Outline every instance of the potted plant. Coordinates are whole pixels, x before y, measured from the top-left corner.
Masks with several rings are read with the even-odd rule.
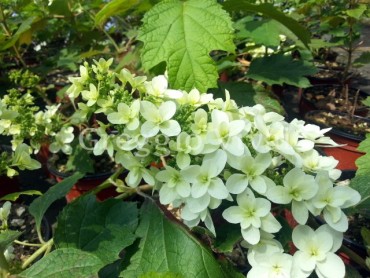
[[[321,18],[323,28],[319,29],[334,35],[329,36],[329,42],[334,43],[345,51],[346,56],[344,65],[336,84],[320,82],[320,84],[304,90],[301,97],[300,107],[302,116],[308,111],[313,109],[320,109],[333,110],[332,106],[336,106],[340,99],[353,100],[358,99],[358,103],[351,103],[360,107],[361,102],[360,100],[366,98],[367,93],[361,91],[356,99],[357,89],[350,86],[350,80],[356,76],[352,71],[355,65],[357,67],[361,66],[368,62],[365,58],[369,53],[365,52],[355,60],[354,58],[357,50],[361,45],[361,40],[359,43],[361,24],[362,19],[368,17],[368,5],[356,0],[351,1],[339,1],[339,3],[329,3],[332,8],[327,15]]]
[[[95,115],[106,116],[107,122],[97,121],[88,134],[95,133],[96,144],[91,151],[94,156],[106,152],[119,165],[116,173],[91,192],[95,193],[113,183],[120,195],[115,198],[99,203],[89,194],[78,197],[65,208],[59,218],[54,239],[41,245],[39,255],[52,246],[56,249],[19,275],[27,277],[37,273],[41,275],[48,268],[54,271],[74,269],[76,275],[91,275],[101,271],[114,271],[107,265],[127,259],[127,263],[118,268],[118,273],[126,277],[130,277],[159,272],[186,273],[181,264],[190,258],[183,254],[176,257],[176,263],[169,262],[165,268],[159,268],[153,257],[146,258],[146,265],[134,263],[150,252],[150,246],[142,245],[147,239],[162,245],[161,240],[154,240],[165,230],[150,234],[144,232],[162,222],[166,231],[178,237],[178,244],[188,244],[207,255],[206,268],[218,262],[208,254],[207,247],[198,245],[196,240],[184,243],[189,237],[188,230],[202,225],[212,243],[223,233],[213,223],[220,216],[237,232],[236,236],[229,244],[231,249],[241,241],[248,255],[249,277],[255,277],[259,273],[284,273],[293,277],[301,274],[307,276],[314,271],[329,277],[334,267],[336,277],[344,277],[344,264],[335,253],[339,247],[348,223],[342,209],[360,202],[360,194],[349,187],[336,187],[335,182],[341,172],[335,168],[337,161],[331,157],[322,157],[313,149],[316,143],[335,145],[319,127],[296,120],[288,124],[278,113],[266,111],[263,106],[239,107],[230,97],[227,90],[225,99],[213,99],[212,94],[202,94],[196,89],[189,91],[169,89],[166,76],[160,75],[148,81],[142,76],[136,76],[125,69],[117,73],[110,70],[110,62],[102,59],[91,65],[85,63],[82,75],[73,80],[68,96],[77,101],[75,115]],[[31,205],[31,213],[38,219],[54,200],[63,196],[83,174],[77,172],[53,187]],[[69,131],[63,130],[68,136],[55,137],[49,148],[53,151],[58,147],[65,151],[74,148]],[[135,229],[142,242],[127,258],[120,258],[118,254],[133,243]],[[160,211],[175,207],[180,219],[188,228],[180,228],[177,220],[168,220]],[[283,229],[285,221],[279,214],[285,214],[286,210],[290,211],[299,225],[293,229]],[[95,235],[101,228],[110,234],[112,247],[105,251],[99,248],[106,239]],[[209,271],[217,277],[225,273],[233,277],[239,274],[232,268],[227,265]],[[76,256],[83,256],[94,261],[94,267],[76,269]],[[318,228],[309,226],[308,219],[322,213],[327,223]],[[299,250],[293,255],[283,251],[289,244],[281,235],[292,234],[293,243]],[[147,200],[140,206],[141,214],[137,214],[137,204],[128,201],[129,197],[137,194]],[[335,203],[322,203],[322,195],[335,193],[339,196]],[[305,258],[312,248],[329,260],[324,260],[311,254],[310,265]],[[80,146],[86,148],[86,133],[78,134]],[[83,243],[76,240],[93,226],[99,228],[86,235]],[[274,269],[262,257],[270,256],[279,267]],[[338,218],[333,218],[329,211],[334,206],[342,215]],[[115,218],[117,212],[131,211],[120,220]],[[118,177],[123,168],[129,172],[123,180]],[[63,256],[63,266],[57,263],[54,256]],[[153,168],[153,161],[161,165]],[[159,209],[153,200],[160,202]],[[138,217],[141,219],[137,230]],[[326,246],[321,247],[325,238]],[[80,218],[81,210],[85,215]],[[327,190],[322,192],[324,185]]]

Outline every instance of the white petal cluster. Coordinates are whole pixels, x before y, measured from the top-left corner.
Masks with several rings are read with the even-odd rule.
[[[171,205],[180,209],[182,220],[191,228],[203,222],[212,233],[216,233],[212,218],[213,211],[223,203],[223,218],[230,223],[240,225],[240,232],[248,249],[248,259],[252,267],[247,277],[304,277],[315,269],[320,277],[331,277],[327,269],[338,263],[337,277],[341,277],[341,265],[333,254],[337,249],[337,234],[347,229],[347,220],[342,210],[359,202],[360,195],[351,188],[334,185],[341,172],[336,169],[337,161],[331,157],[323,157],[314,148],[316,144],[337,145],[319,127],[297,120],[287,123],[282,115],[267,111],[261,104],[250,107],[238,107],[227,91],[225,99],[213,99],[212,94],[203,94],[194,89],[189,92],[170,89],[166,76],[158,76],[149,81],[144,76],[137,76],[124,69],[118,74],[109,70],[110,61],[101,60],[91,67],[86,64],[80,69],[81,77],[74,78],[69,93],[70,97],[81,99],[75,114],[88,116],[99,113],[106,116],[107,123],[95,133],[99,138],[95,152],[100,155],[104,150],[129,172],[124,182],[133,189],[144,183],[152,185],[159,195],[159,201],[164,205]],[[282,226],[276,216],[283,206],[291,209],[294,219],[301,225],[293,231],[293,241],[299,250],[294,257],[285,253],[273,234],[278,233]],[[55,135],[54,150],[65,150],[73,135],[68,128]],[[328,224],[313,232],[306,224],[310,216],[322,215]],[[326,239],[322,247],[315,244]]]

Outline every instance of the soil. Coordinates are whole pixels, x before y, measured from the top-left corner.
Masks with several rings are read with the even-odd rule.
[[[344,114],[334,113],[326,111],[314,111],[306,114],[306,120],[317,124],[321,126],[329,127],[333,127],[341,131],[362,137],[365,137],[365,133],[370,133],[370,119],[357,116],[350,117],[348,114]]]
[[[12,203],[11,210],[10,214],[8,218],[8,226],[10,230],[20,231],[22,233],[18,239],[20,241],[30,243],[40,243],[37,234],[35,225],[35,221],[33,217],[28,211],[28,206],[20,203]],[[14,249],[13,253],[15,257],[11,265],[16,269],[31,255],[39,248],[37,247],[29,246],[25,246],[18,244],[13,244]],[[51,229],[48,223],[44,219],[41,228],[41,232],[45,240],[51,239]],[[2,206],[4,202],[0,202],[0,206]]]
[[[314,86],[314,87],[306,89],[304,93],[304,97],[318,109],[333,111],[347,112],[355,109],[355,114],[365,114],[368,112],[366,106],[362,105],[362,101],[366,99],[367,95],[353,88],[348,88],[348,95],[346,92],[347,88],[341,88],[337,86],[330,87],[326,86]],[[358,100],[355,102],[356,98]]]

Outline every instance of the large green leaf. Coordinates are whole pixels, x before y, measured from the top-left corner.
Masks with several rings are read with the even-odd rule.
[[[370,206],[370,178],[369,180],[370,174],[370,134],[367,134],[366,139],[359,144],[358,150],[365,152],[367,153],[356,160],[356,164],[358,168],[355,178],[351,181],[350,186],[358,191],[362,195],[362,200],[359,205],[355,207],[356,209],[369,208]]]
[[[248,72],[247,75],[249,77],[256,80],[263,81],[270,85],[276,84],[283,85],[284,83],[295,86],[303,88],[311,86],[310,82],[305,76],[314,74],[317,70],[315,67],[305,64],[299,60],[293,60],[292,57],[281,54],[274,55],[253,59]]]
[[[57,248],[77,248],[94,254],[102,260],[106,264],[111,263],[119,258],[119,253],[126,247],[132,244],[136,237],[134,234],[138,221],[138,211],[135,203],[124,202],[120,200],[110,199],[104,202],[97,202],[94,195],[90,194],[77,199],[75,202],[70,203],[62,212],[59,217],[54,239]]]
[[[260,13],[264,16],[268,18],[273,19],[279,22],[285,26],[293,32],[298,39],[300,39],[307,48],[310,41],[311,36],[308,30],[302,26],[295,20],[287,16],[283,13],[279,11],[271,4],[266,3],[255,5],[257,4],[252,4],[246,0],[228,0],[223,3],[224,8],[231,12],[250,11],[248,12]]]
[[[253,18],[249,19],[245,18],[235,24],[236,29],[241,30],[237,34],[238,39],[245,38],[249,38],[253,40],[257,44],[261,44],[267,46],[272,46],[272,47],[280,45],[280,38],[279,36],[281,33],[279,25],[275,20],[268,19],[258,20],[258,21]],[[267,37],[266,34],[270,34]]]
[[[96,25],[100,25],[104,24],[106,20],[110,17],[114,15],[123,14],[136,5],[140,2],[142,1],[139,0],[113,0],[109,2],[96,14],[95,19],[95,21]]]
[[[95,255],[78,249],[70,248],[61,248],[63,249],[58,249],[52,252],[16,277],[39,278],[64,278],[71,277],[69,278],[78,277],[97,277],[98,270],[103,267],[104,263]]]
[[[167,219],[159,208],[150,200],[146,200],[141,209],[141,221],[137,230],[137,234],[141,239],[139,250],[131,257],[130,264],[127,269],[122,272],[120,277],[131,278],[136,278],[149,272],[165,273],[169,272],[189,278],[195,277],[200,278],[213,277],[211,278],[226,277],[244,277],[238,273],[217,261],[209,249],[204,246],[196,239],[182,226]]]
[[[173,88],[189,90],[194,87],[198,88],[201,92],[205,92],[209,88],[217,87],[218,74],[216,65],[209,55],[212,50],[224,50],[230,52],[234,52],[235,46],[233,42],[233,30],[231,20],[229,16],[216,1],[210,0],[205,0],[201,1],[197,0],[182,1],[176,0],[168,0],[160,3],[153,7],[143,18],[143,24],[139,33],[138,39],[144,42],[141,56],[144,68],[148,70],[163,62],[167,63],[169,82]]]
[[[30,214],[34,217],[36,222],[36,226],[39,231],[41,222],[45,212],[53,202],[65,196],[77,181],[85,175],[81,173],[77,172],[76,173],[53,186],[43,195],[34,200],[31,204],[29,208]]]

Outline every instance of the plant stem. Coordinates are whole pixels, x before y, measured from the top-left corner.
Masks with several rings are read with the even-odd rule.
[[[33,243],[29,243],[16,240],[14,240],[14,243],[25,246],[40,247],[44,244]]]
[[[22,269],[24,269],[28,266],[39,256],[43,253],[45,253],[50,249],[54,242],[52,237],[52,239],[51,239],[40,247],[37,251],[30,256],[22,265]]]
[[[147,191],[149,191],[153,189],[153,186],[147,185],[149,184],[145,184],[138,187],[137,188],[125,187],[125,192],[114,198],[116,199],[120,199],[124,200],[136,194],[143,196],[142,192]],[[146,196],[144,196],[144,197],[148,197]]]
[[[343,244],[339,250],[340,251],[341,251],[347,255],[348,255],[351,260],[360,266],[366,269],[368,269],[366,263],[364,259],[352,250],[346,246],[344,245]]]
[[[125,169],[126,168],[121,167],[112,175],[106,180],[95,188],[93,190],[89,191],[89,193],[92,192],[93,194],[97,194],[98,193],[102,190],[106,188],[107,188],[113,184],[114,184],[113,181],[115,181],[118,177]]]
[[[5,15],[1,6],[0,4],[0,13],[2,20],[2,26],[4,31],[6,35],[10,38],[12,37],[10,30],[7,25]],[[25,69],[27,66],[25,62],[19,52],[16,46],[14,44],[12,47],[19,61]]]
[[[347,55],[347,63],[344,70],[343,75],[343,82],[346,82],[346,79],[348,78],[350,67],[351,69],[352,57],[354,49],[353,44],[353,35],[354,37],[353,30],[354,32],[353,27],[354,23],[352,18],[351,17],[347,17],[347,21],[349,26],[348,36],[349,42],[348,40]],[[351,2],[350,0],[349,9],[352,9],[354,4],[352,0]]]

